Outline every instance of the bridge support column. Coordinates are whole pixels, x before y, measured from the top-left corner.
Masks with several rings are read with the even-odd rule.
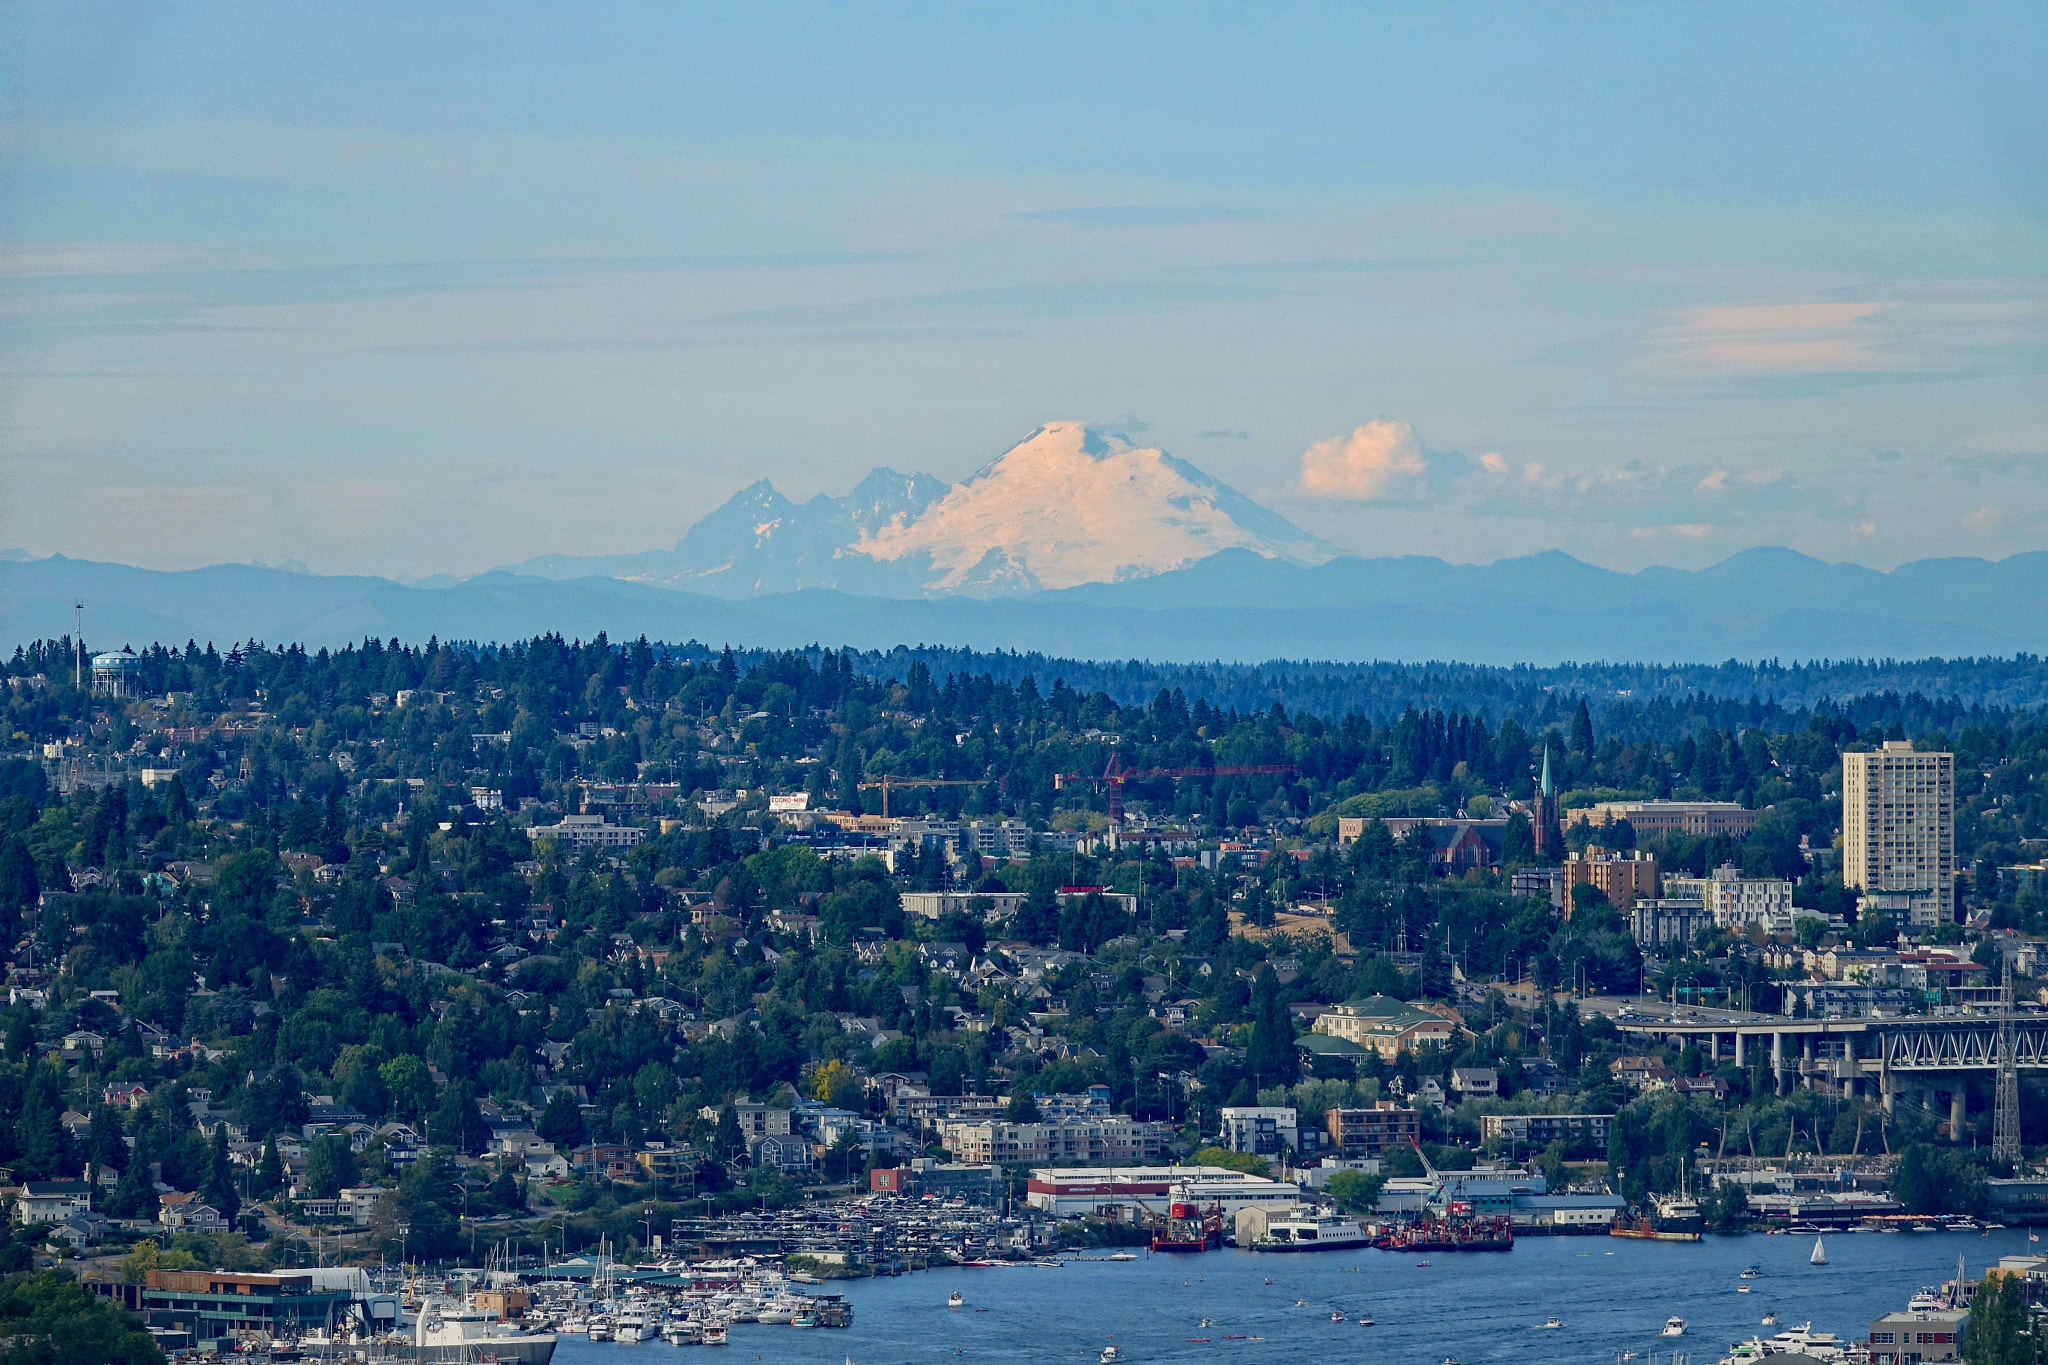
[[[1745,1052],[1744,1043],[1744,1035],[1738,1031],[1734,1036],[1734,1061],[1738,1070],[1743,1068]]]
[[[1781,1095],[1785,1092],[1785,1064],[1784,1033],[1775,1030],[1771,1036],[1771,1066],[1773,1074],[1774,1093]]]
[[[1883,1110],[1888,1116],[1895,1112],[1895,1099],[1897,1087],[1895,1080],[1889,1069],[1880,1071],[1878,1082]]]
[[[1709,1060],[1716,1063],[1720,1060],[1719,1043],[1719,1034],[1717,1030],[1709,1034]]]
[[[1959,1143],[1963,1140],[1966,1124],[1966,1089],[1965,1078],[1958,1077],[1950,1098],[1950,1141]]]

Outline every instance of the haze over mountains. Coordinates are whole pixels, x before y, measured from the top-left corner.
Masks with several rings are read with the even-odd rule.
[[[173,574],[78,560],[0,555],[0,640],[10,644],[69,633],[74,599],[86,600],[88,643],[299,641],[316,648],[377,637],[515,640],[546,631],[760,646],[943,644],[1090,658],[1420,660],[1547,664],[1596,660],[1694,661],[1997,655],[2048,650],[2048,553],[1918,561],[1887,573],[1769,548],[1746,551],[1705,570],[1606,571],[1557,551],[1478,566],[1421,557],[1367,559],[1345,554],[1172,455],[1074,423],[1049,423],[960,484],[877,468],[846,496],[793,503],[762,481],[689,527],[674,549],[589,558],[547,556],[473,577],[408,583],[231,564]]]

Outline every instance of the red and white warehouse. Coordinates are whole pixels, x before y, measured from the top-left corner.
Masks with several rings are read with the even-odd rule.
[[[1171,1198],[1190,1199],[1206,1208],[1219,1204],[1227,1215],[1243,1205],[1284,1202],[1297,1196],[1292,1186],[1214,1166],[1171,1165],[1131,1167],[1052,1167],[1031,1169],[1027,1185],[1027,1203],[1059,1219],[1100,1214],[1129,1219],[1141,1208],[1160,1214]]]

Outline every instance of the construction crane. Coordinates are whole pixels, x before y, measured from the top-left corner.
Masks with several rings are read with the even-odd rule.
[[[1123,823],[1122,789],[1127,781],[1256,775],[1296,775],[1299,769],[1293,764],[1255,765],[1223,765],[1208,767],[1190,767],[1135,769],[1122,769],[1119,755],[1113,753],[1101,774],[1058,774],[1053,778],[1056,791],[1071,783],[1101,783],[1107,790],[1110,824],[1119,830]]]
[[[976,786],[995,779],[941,779],[886,775],[877,779],[860,782],[857,787],[861,790],[880,789],[882,793],[882,817],[889,818],[889,793],[892,787]]]

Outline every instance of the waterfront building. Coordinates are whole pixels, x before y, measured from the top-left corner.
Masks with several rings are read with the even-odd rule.
[[[1967,1312],[1957,1309],[1914,1309],[1882,1315],[1871,1322],[1868,1337],[1871,1365],[1945,1365],[1960,1359],[1960,1343]]]
[[[1540,1150],[1554,1141],[1562,1141],[1568,1151],[1606,1151],[1611,1115],[1603,1114],[1488,1114],[1481,1117],[1482,1140],[1496,1139],[1525,1146],[1531,1150]]]
[[[270,1274],[232,1274],[220,1271],[147,1271],[140,1298],[150,1322],[190,1333],[204,1348],[242,1333],[262,1332],[274,1337],[297,1337],[307,1330],[325,1327],[346,1313],[358,1296],[353,1288],[323,1286],[324,1276],[305,1271]]]
[[[1159,1213],[1176,1196],[1205,1208],[1218,1204],[1227,1211],[1251,1203],[1295,1198],[1292,1186],[1220,1167],[1171,1165],[1098,1168],[1044,1167],[1029,1171],[1026,1199],[1029,1205],[1056,1218],[1090,1216],[1131,1217],[1141,1209]]]
[[[1886,741],[1878,751],[1843,753],[1843,884],[1864,891],[1873,911],[1899,914],[1909,927],[1923,927],[1954,922],[1954,756],[1948,753],[1916,751],[1908,741]]]

